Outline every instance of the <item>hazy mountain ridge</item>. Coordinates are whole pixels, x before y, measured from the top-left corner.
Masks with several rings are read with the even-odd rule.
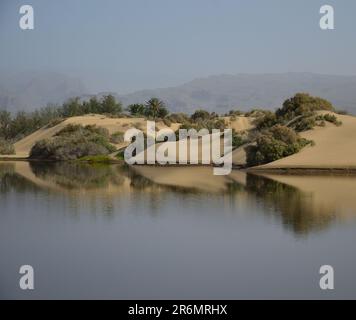
[[[157,97],[165,101],[171,111],[176,112],[185,112],[189,113],[198,108],[202,108],[220,113],[224,113],[231,109],[249,110],[253,108],[273,109],[281,106],[284,100],[299,92],[308,92],[313,95],[320,96],[329,100],[339,109],[356,112],[356,76],[341,76],[306,73],[284,73],[282,74],[253,74],[217,75],[204,78],[199,78],[175,87],[162,88],[138,91],[128,94],[121,95],[113,93],[125,106],[132,103],[142,103],[153,97]],[[0,108],[4,108],[10,111],[27,110],[33,110],[51,103],[61,103],[71,97],[79,96],[83,99],[87,99],[92,96],[100,97],[109,93],[88,94],[82,82],[78,79],[69,77],[56,73],[31,73],[4,78],[0,76]]]
[[[226,75],[211,76],[206,78],[196,79],[177,87],[138,91],[131,94],[120,96],[120,98],[125,105],[144,101],[153,96],[157,96],[165,101],[171,110],[190,112],[198,107],[202,107],[210,111],[225,112],[233,108],[243,110],[248,110],[252,108],[257,108],[272,109],[280,106],[284,100],[292,96],[298,92],[309,92],[310,94],[320,96],[331,101],[337,108],[344,109],[351,111],[356,111],[356,76],[342,76],[324,75],[308,73],[286,73],[282,74],[258,74],[254,75],[250,74]]]

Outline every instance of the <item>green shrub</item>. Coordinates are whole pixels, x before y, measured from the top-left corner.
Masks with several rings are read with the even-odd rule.
[[[10,155],[15,154],[15,150],[13,144],[6,140],[2,138],[0,138],[0,155]]]
[[[336,124],[334,125],[339,126],[343,123],[342,122],[338,120],[336,116],[331,114],[326,114],[323,116],[323,120],[324,120],[331,123]]]
[[[110,142],[114,144],[116,144],[123,143],[124,141],[124,133],[119,131],[114,133],[110,136]]]
[[[242,135],[236,132],[234,128],[232,131],[232,144],[233,148],[237,148],[243,145],[247,142],[246,138]]]
[[[295,131],[300,132],[301,132],[313,129],[317,124],[316,121],[315,116],[310,116],[308,117],[304,117],[297,121],[294,125]]]
[[[268,111],[267,112],[255,119],[254,122],[255,125],[257,130],[260,130],[272,127],[278,123],[278,119],[275,113]]]
[[[116,150],[114,146],[110,144],[108,130],[94,126],[68,125],[56,134],[53,138],[39,141],[32,147],[30,154],[30,158],[37,159],[60,160],[73,160],[82,158],[86,156],[108,155]]]
[[[191,120],[196,122],[197,121],[202,121],[211,119],[211,115],[208,111],[201,109],[197,110],[191,115]]]
[[[298,152],[305,146],[311,143],[311,141],[299,137],[294,130],[284,126],[277,125],[259,135],[256,140],[256,145],[251,145],[246,147],[247,161],[247,166],[254,166],[263,164],[277,160],[288,156]]]
[[[320,110],[324,110],[333,111],[334,109],[331,103],[324,99],[318,97],[314,97],[306,93],[297,93],[295,96],[289,99],[284,102],[282,107],[276,111],[277,118],[278,117],[290,120],[300,115],[305,115],[308,113]]]
[[[140,116],[144,116],[145,114],[145,105],[143,104],[132,104],[127,107],[127,111],[133,116],[137,116],[136,117]]]

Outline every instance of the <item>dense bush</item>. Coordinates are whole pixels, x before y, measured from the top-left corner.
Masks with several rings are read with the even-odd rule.
[[[166,106],[163,101],[157,98],[152,98],[149,100],[144,104],[133,104],[129,105],[126,109],[130,114],[131,115],[137,117],[144,116],[150,118],[156,119],[157,118],[163,118],[167,116],[169,112],[168,111]]]
[[[15,150],[13,144],[8,141],[2,138],[0,138],[0,155],[11,155],[15,153]]]
[[[110,136],[110,142],[114,144],[118,144],[124,142],[124,133],[119,131],[114,133]]]
[[[234,128],[232,131],[232,144],[233,148],[237,148],[247,143],[247,140],[245,136],[239,133],[238,134]]]
[[[317,124],[315,116],[309,116],[301,118],[298,121],[297,120],[293,126],[295,130],[295,131],[300,132],[310,130],[314,128]]]
[[[212,118],[210,113],[208,111],[201,109],[197,110],[191,115],[191,120],[195,122],[198,121],[204,121],[208,120]]]
[[[287,100],[283,103],[283,107],[279,109],[274,113],[270,111],[260,111],[258,110],[250,115],[256,117],[255,124],[257,130],[262,130],[270,128],[278,124],[284,125],[295,130],[297,132],[309,130],[318,125],[322,125],[321,120],[329,121],[317,115],[316,111],[321,110],[334,110],[332,104],[326,100],[303,93],[299,93]],[[330,116],[330,121],[335,121]]]
[[[260,130],[272,127],[278,123],[278,119],[274,112],[268,111],[261,115],[254,120],[254,124],[255,124],[257,130]]]
[[[281,117],[285,119],[292,119],[300,115],[305,115],[312,112],[320,110],[324,110],[333,111],[334,109],[331,103],[324,99],[318,97],[314,97],[308,94],[304,93],[297,93],[294,97],[288,99],[283,103],[283,107],[278,109],[276,112],[276,117]]]
[[[35,159],[60,160],[73,160],[88,156],[107,155],[115,151],[115,147],[110,144],[109,139],[109,134],[106,129],[93,126],[68,125],[56,134],[53,138],[39,141],[32,147],[30,154],[30,158]]]
[[[287,127],[279,125],[277,125],[265,131],[258,136],[256,140],[256,144],[246,147],[247,159],[247,165],[252,166],[259,165],[277,160],[293,154],[300,151],[302,148],[311,142],[298,136],[295,131]]]
[[[82,103],[78,97],[70,99],[62,105],[62,106],[59,110],[60,115],[63,117],[68,117],[79,116],[93,113],[98,114],[102,114],[119,115],[122,111],[122,107],[121,103],[116,101],[115,97],[112,95],[105,95],[100,101],[96,97],[92,97],[89,101],[83,101]]]
[[[144,104],[132,104],[128,106],[126,110],[133,116],[144,116],[145,114],[145,110],[146,108]]]

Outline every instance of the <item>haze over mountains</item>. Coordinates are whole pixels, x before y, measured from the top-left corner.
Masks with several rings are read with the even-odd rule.
[[[222,75],[212,76],[207,78],[197,79],[177,87],[152,90],[145,90],[122,96],[121,99],[124,104],[144,101],[148,99],[152,96],[157,96],[166,101],[171,110],[178,111],[190,112],[198,107],[202,107],[210,111],[225,112],[233,108],[243,110],[248,110],[255,107],[266,109],[273,109],[280,106],[286,98],[288,98],[298,92],[309,92],[310,94],[320,96],[331,101],[337,108],[356,111],[356,76],[341,76],[323,75],[307,73],[285,73],[283,74],[256,74]]]
[[[46,106],[48,104],[60,104],[69,98],[82,95],[86,93],[85,87],[81,80],[58,73],[52,72],[27,72],[12,74],[5,72],[0,74],[0,109],[5,109],[12,112],[15,112],[20,110],[31,111],[40,107]]]
[[[224,113],[231,109],[248,110],[252,108],[274,109],[280,106],[284,100],[299,92],[308,92],[313,95],[319,96],[329,100],[339,109],[356,113],[356,76],[346,76],[326,75],[307,73],[284,73],[282,74],[254,74],[220,75],[197,79],[175,87],[144,90],[122,95],[112,92],[125,106],[132,103],[142,103],[152,97],[158,97],[165,101],[171,111],[176,112],[185,112],[189,113],[198,108],[202,108],[219,113]],[[61,103],[70,97],[79,96],[85,99],[95,94],[88,93],[80,80],[67,77],[62,74],[36,74],[31,77],[27,76],[20,79],[13,78],[10,82],[0,78],[0,108],[5,108],[12,112],[22,109],[31,110],[49,103]],[[96,96],[101,96],[105,93],[100,93]]]

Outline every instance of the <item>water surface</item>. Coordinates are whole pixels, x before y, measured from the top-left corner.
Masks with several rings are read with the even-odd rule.
[[[214,177],[211,168],[190,167],[186,168],[163,168],[139,167],[132,169],[114,165],[54,164],[18,162],[3,162],[0,166],[0,298],[74,298],[169,299],[312,298],[356,298],[356,249],[356,198],[354,194],[356,178],[351,176],[257,176],[235,171],[228,177]],[[322,291],[319,287],[319,267],[324,264],[333,265],[335,272],[335,291]],[[35,291],[24,291],[19,288],[19,267],[25,264],[33,265],[35,272]]]

